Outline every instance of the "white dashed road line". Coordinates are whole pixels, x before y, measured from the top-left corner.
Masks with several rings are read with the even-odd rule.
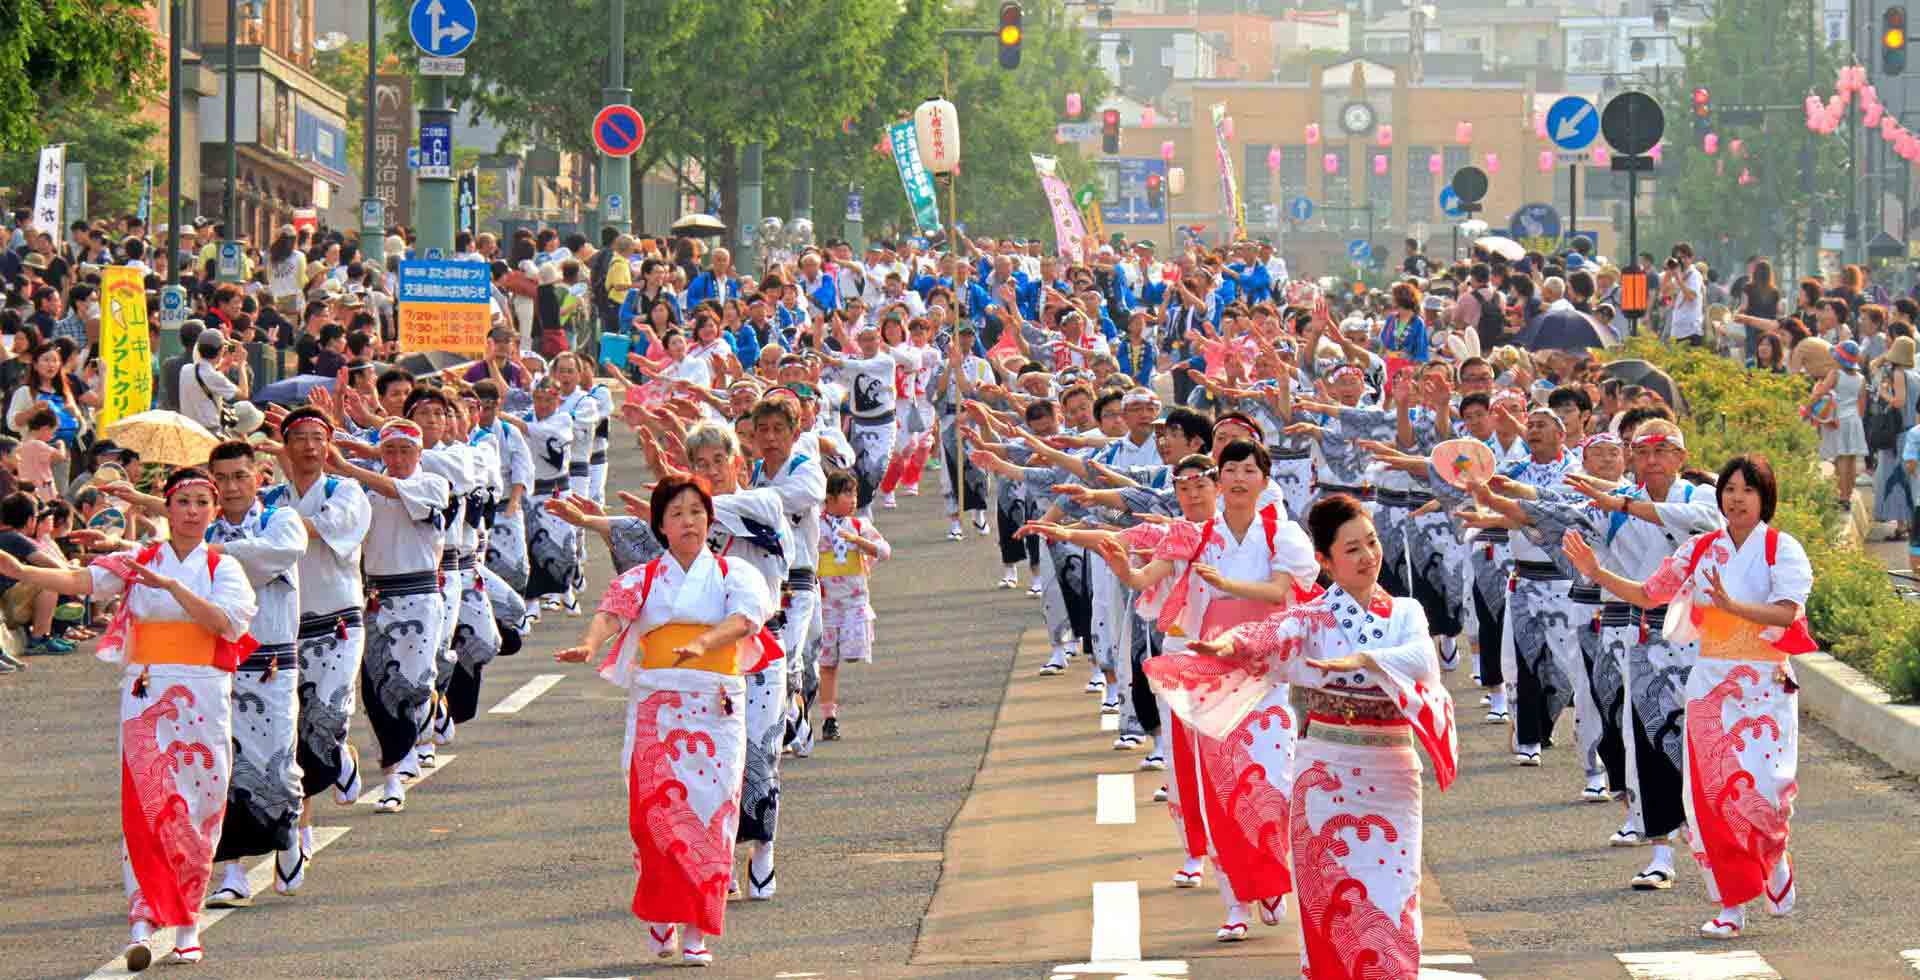
[[[1135,777],[1134,773],[1097,775],[1096,806],[1096,825],[1132,824],[1136,822]]]
[[[529,705],[532,701],[564,679],[564,674],[538,674],[488,710],[488,714],[515,714]]]
[[[363,789],[355,805],[370,806],[378,801],[380,794],[382,775],[376,771],[370,771],[369,775],[363,778]],[[422,769],[419,777],[405,785],[409,794],[449,765],[459,757],[454,754],[438,754],[436,758],[436,765],[432,768]]]
[[[1089,960],[1096,963],[1137,962],[1141,959],[1139,885],[1134,881],[1094,882],[1092,886],[1093,925]]]
[[[1781,975],[1758,953],[1749,949],[1715,953],[1691,952],[1616,953],[1616,959],[1623,965],[1634,980],[1780,980]]]

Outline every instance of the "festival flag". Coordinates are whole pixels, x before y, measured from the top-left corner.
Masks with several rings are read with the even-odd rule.
[[[1057,162],[1055,158],[1033,154],[1032,159],[1053,216],[1058,252],[1075,264],[1085,260],[1086,233],[1079,210],[1073,202],[1071,192],[1066,183],[1056,174]]]
[[[114,421],[146,411],[152,406],[152,360],[143,280],[137,269],[124,266],[108,266],[101,270],[101,324],[99,341],[104,374],[104,388],[97,424],[100,431],[105,431]]]
[[[66,233],[64,228],[65,144],[43,147],[40,154],[31,227],[52,236],[56,242],[63,240]]]
[[[921,159],[914,123],[910,120],[889,126],[888,137],[905,192],[914,214],[916,224],[923,233],[932,234],[940,231],[940,217],[933,180]]]
[[[1246,240],[1247,234],[1245,207],[1239,196],[1225,124],[1226,108],[1225,103],[1215,103],[1210,110],[1216,141],[1216,157],[1220,175],[1222,205],[1230,219],[1233,241]]]

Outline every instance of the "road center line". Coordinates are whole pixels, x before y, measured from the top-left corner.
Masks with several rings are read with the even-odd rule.
[[[1117,731],[1119,727],[1119,716],[1116,714],[1103,714],[1100,718],[1100,727],[1102,731]]]
[[[1183,960],[1157,960],[1153,961],[1120,961],[1062,964],[1053,967],[1052,976],[1058,978],[1076,977],[1082,975],[1113,975],[1125,977],[1185,977],[1188,972],[1188,963]]]
[[[248,885],[254,896],[270,895],[274,874],[274,855],[268,855],[248,870]],[[136,975],[126,969],[124,956],[117,956],[87,976],[86,980],[118,980]],[[174,928],[163,928],[155,932],[144,944],[152,950],[156,966],[174,947]],[[351,829],[345,826],[313,827],[313,850],[315,854],[338,840]],[[208,929],[238,909],[203,909],[197,921],[203,934]]]
[[[1721,953],[1679,952],[1619,953],[1615,957],[1635,980],[1780,980],[1780,976],[1759,953],[1747,949]]]
[[[566,675],[556,674],[538,674],[488,710],[488,714],[514,714],[519,712],[539,696],[557,684]]]
[[[1139,961],[1141,957],[1139,896],[1137,881],[1120,881],[1116,882],[1093,882],[1092,887],[1093,923],[1089,959],[1096,963],[1120,961]]]
[[[1135,777],[1134,773],[1097,775],[1096,794],[1096,823],[1101,825],[1132,824],[1136,822]]]
[[[419,777],[406,784],[408,791],[412,791],[444,769],[459,756],[452,754],[436,755],[436,765],[431,768],[422,768]],[[379,797],[379,784],[376,780],[383,778],[377,771],[363,780],[363,790],[355,804],[370,806],[377,802]]]

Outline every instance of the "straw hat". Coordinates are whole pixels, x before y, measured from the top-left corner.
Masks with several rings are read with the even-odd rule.
[[[1916,361],[1916,341],[1911,337],[1903,336],[1894,339],[1887,352],[1875,361],[1876,367],[1884,363],[1908,369],[1914,368]]]
[[[549,261],[539,266],[539,285],[558,284],[562,278],[560,267],[558,263]]]
[[[1806,373],[1816,377],[1823,377],[1836,366],[1831,344],[1819,338],[1807,338],[1794,347],[1789,357],[1789,369],[1796,373]]]

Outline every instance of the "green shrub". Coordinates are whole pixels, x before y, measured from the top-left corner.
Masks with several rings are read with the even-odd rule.
[[[1856,545],[1836,543],[1847,515],[1832,507],[1832,479],[1821,472],[1815,431],[1799,417],[1799,407],[1812,388],[1806,379],[1747,369],[1730,359],[1690,347],[1670,347],[1648,337],[1639,337],[1607,353],[1608,360],[1638,358],[1650,361],[1675,380],[1692,413],[1682,421],[1693,464],[1713,472],[1732,455],[1754,452],[1766,455],[1774,467],[1781,496],[1773,524],[1803,543],[1814,567],[1814,585],[1806,608],[1810,627],[1823,649],[1883,684],[1898,701],[1920,701],[1920,605],[1907,603],[1894,594],[1884,568]]]

